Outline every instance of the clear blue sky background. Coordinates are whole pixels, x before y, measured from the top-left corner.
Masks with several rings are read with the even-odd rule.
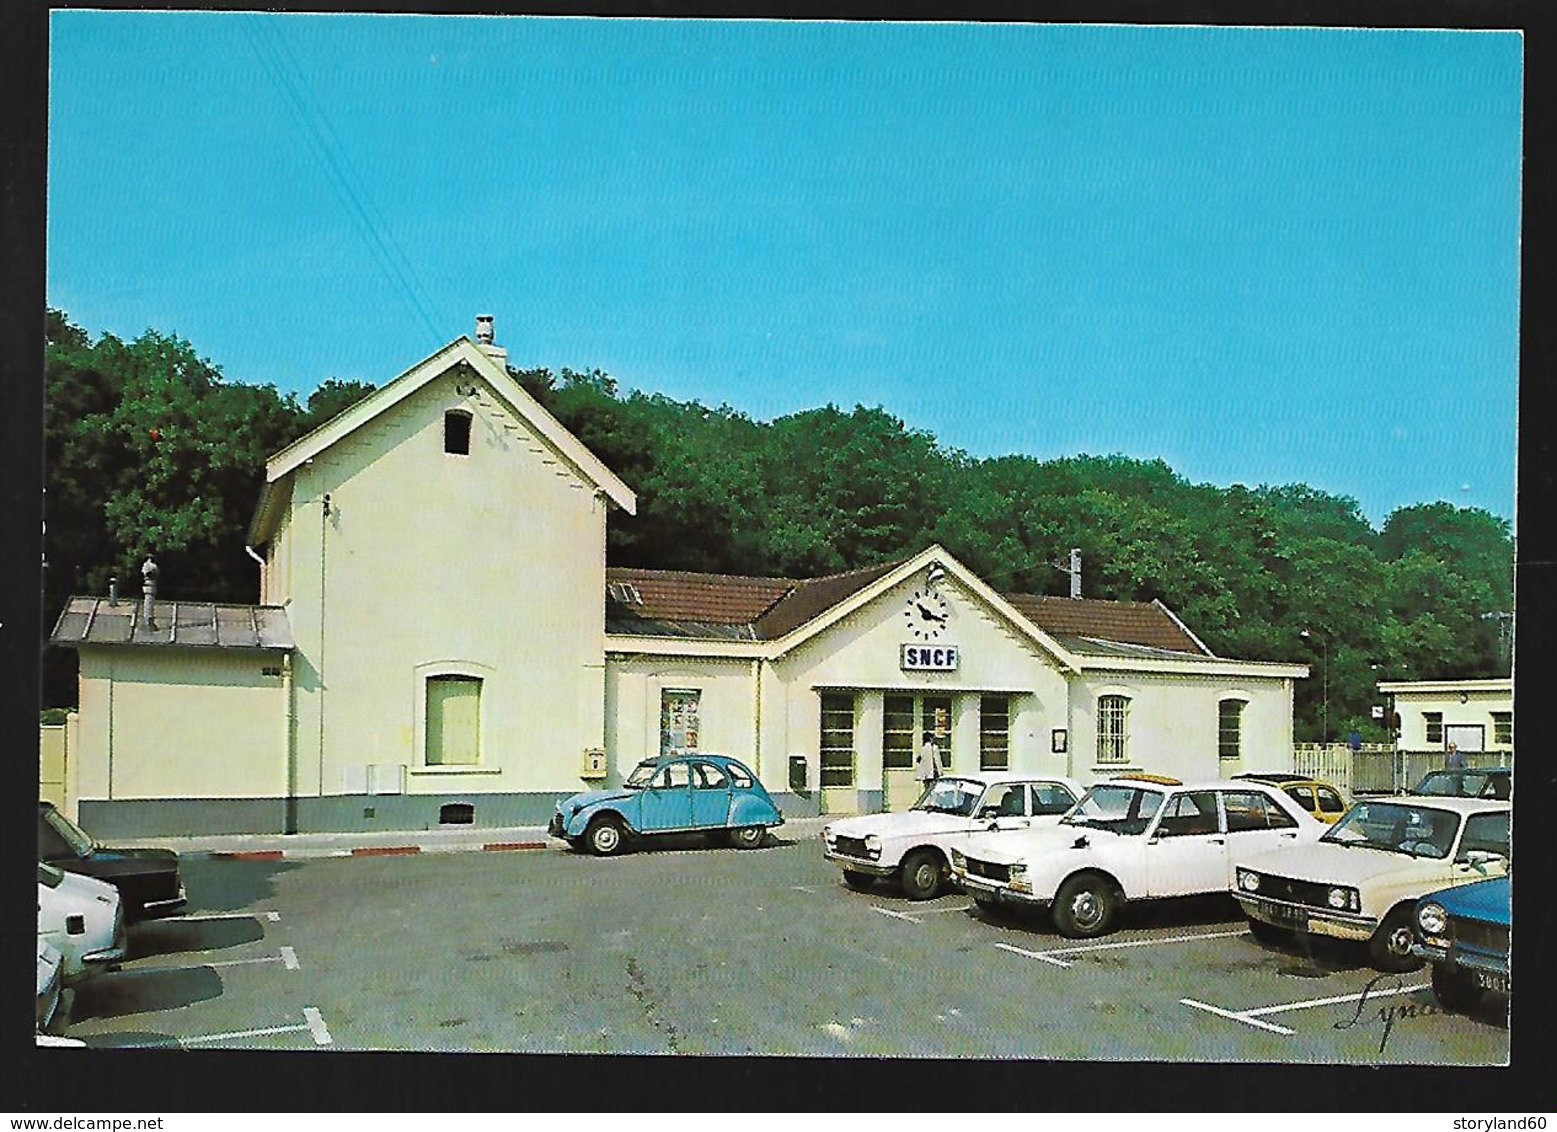
[[[60,11],[52,16],[48,300],[92,333],[177,332],[234,379],[308,393],[328,376],[384,383],[492,313],[513,365],[607,369],[625,386],[771,418],[824,403],[879,405],[969,455],[1113,453],[1162,458],[1192,482],[1305,484],[1356,499],[1376,525],[1394,508],[1440,499],[1514,518],[1522,40],[1512,33],[442,18]]]

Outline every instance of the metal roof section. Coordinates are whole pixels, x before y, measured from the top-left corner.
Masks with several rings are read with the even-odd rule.
[[[271,499],[272,486],[305,463],[448,371],[462,365],[484,380],[522,421],[582,478],[586,480],[629,514],[636,513],[636,497],[633,491],[522,387],[487,352],[463,335],[422,362],[271,457],[266,466],[266,484],[250,527],[249,542],[260,546],[274,534],[275,514]]]
[[[286,611],[281,607],[219,604],[206,602],[155,601],[149,625],[144,619],[142,602],[73,596],[64,608],[49,639],[50,644],[65,647],[96,646],[138,646],[289,651],[296,646]]]

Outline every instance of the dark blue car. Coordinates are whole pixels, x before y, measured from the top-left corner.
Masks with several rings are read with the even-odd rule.
[[[1416,905],[1413,954],[1432,963],[1432,985],[1439,1002],[1448,1010],[1467,1010],[1476,1006],[1487,992],[1508,995],[1511,990],[1509,965],[1511,910],[1511,880],[1506,876],[1438,891],[1421,898]]]
[[[560,801],[547,829],[551,835],[601,856],[616,854],[632,839],[661,834],[706,832],[742,848],[756,848],[764,842],[767,829],[785,822],[776,804],[752,772],[742,762],[725,755],[690,753],[642,761],[618,789],[583,792]]]

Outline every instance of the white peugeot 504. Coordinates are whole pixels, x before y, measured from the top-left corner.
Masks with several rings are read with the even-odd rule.
[[[1088,938],[1106,934],[1126,901],[1196,895],[1224,891],[1229,887],[1232,856],[1314,841],[1327,827],[1277,788],[1255,782],[1222,780],[1191,785],[1152,776],[1128,776],[1097,783],[1054,827],[1006,835],[974,834],[952,851],[952,879],[987,911],[1005,903],[1051,909],[1056,930],[1070,938]]]
[[[826,857],[840,866],[846,883],[855,890],[867,890],[877,878],[896,878],[904,894],[915,901],[933,897],[950,877],[948,851],[952,842],[973,831],[1016,830],[1056,823],[1083,793],[1079,784],[1069,778],[1006,772],[948,775],[934,781],[910,810],[850,817],[829,824],[822,830]]]

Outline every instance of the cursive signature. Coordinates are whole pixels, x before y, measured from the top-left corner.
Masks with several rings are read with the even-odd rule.
[[[1378,1004],[1373,1017],[1380,1024],[1381,1030],[1378,1049],[1379,1055],[1384,1052],[1396,1022],[1401,1019],[1428,1016],[1442,1013],[1441,1009],[1433,1003],[1409,1002]],[[1390,977],[1387,973],[1373,977],[1365,986],[1352,1017],[1332,1024],[1335,1029],[1350,1029],[1362,1023],[1364,1010],[1369,1006],[1369,996],[1377,990],[1379,982]],[[1404,989],[1399,982],[1398,978],[1394,990]]]

